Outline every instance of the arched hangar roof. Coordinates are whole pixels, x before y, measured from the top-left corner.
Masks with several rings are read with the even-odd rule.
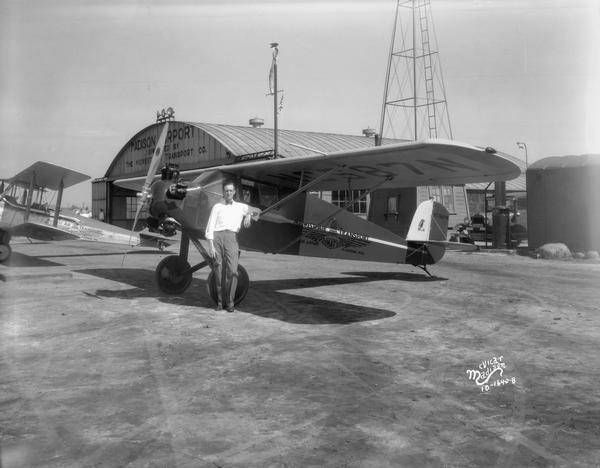
[[[240,157],[273,150],[273,128],[259,128],[219,124],[171,121],[165,149],[165,157],[170,161],[177,163],[181,170],[196,169],[213,165],[217,162],[221,164],[233,163]],[[341,150],[362,148],[372,146],[374,141],[364,136],[289,130],[278,130],[278,156],[283,157],[300,157],[321,152],[327,153]],[[108,168],[105,178],[111,180],[123,177],[137,177],[145,174],[155,146],[164,124],[156,123],[145,128],[132,137],[121,149]],[[383,144],[397,143],[402,140],[384,139]]]
[[[284,157],[295,157],[313,154],[312,149],[324,152],[330,152],[348,149],[362,148],[374,145],[373,141],[363,136],[288,130],[278,130],[278,153]],[[217,124],[193,123],[193,125],[205,131],[224,143],[235,155],[249,154],[273,149],[274,131],[270,128],[259,128]],[[401,140],[387,140],[387,143],[399,142]]]

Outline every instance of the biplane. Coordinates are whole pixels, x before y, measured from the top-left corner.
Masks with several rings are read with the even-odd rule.
[[[451,141],[431,140],[400,143],[327,153],[315,150],[313,155],[308,156],[245,161],[179,172],[165,165],[159,176],[168,125],[167,121],[157,142],[146,176],[115,180],[117,186],[138,191],[138,214],[146,202],[155,229],[163,233],[181,231],[180,254],[165,257],[156,267],[155,278],[160,289],[167,294],[181,294],[188,288],[195,272],[207,266],[212,268],[207,281],[208,292],[215,302],[222,302],[216,297],[212,259],[202,243],[205,229],[212,206],[222,198],[222,184],[224,180],[233,181],[242,201],[249,205],[255,220],[250,227],[239,232],[238,237],[241,249],[268,253],[407,264],[420,267],[428,274],[427,266],[440,261],[447,247],[466,248],[465,244],[447,243],[448,212],[444,206],[432,200],[425,201],[416,208],[406,239],[347,211],[348,205],[336,206],[321,199],[312,192],[318,191],[360,189],[363,197],[375,189],[409,187],[424,185],[456,185],[468,183],[507,180],[517,177],[521,171],[516,165],[490,147],[484,149]],[[241,302],[249,289],[249,277],[244,267],[239,265],[235,303]],[[199,252],[204,260],[194,266],[188,262],[190,242]]]
[[[169,239],[157,235],[132,234],[127,230],[92,219],[74,212],[66,215],[66,210],[61,209],[62,199],[64,189],[90,179],[87,175],[46,162],[38,161],[9,179],[3,181],[0,191],[0,262],[6,262],[11,254],[10,243],[12,236],[22,236],[32,239],[47,241],[76,240],[76,239],[129,245],[164,246],[169,245]]]

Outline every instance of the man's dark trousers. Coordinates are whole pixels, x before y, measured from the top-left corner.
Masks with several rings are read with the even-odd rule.
[[[226,306],[233,308],[238,279],[238,272],[237,274],[239,255],[239,246],[237,240],[237,232],[228,231],[215,231],[214,234],[213,244],[216,252],[215,269],[215,279],[218,302],[222,302],[222,283],[223,273],[225,273],[225,290]]]

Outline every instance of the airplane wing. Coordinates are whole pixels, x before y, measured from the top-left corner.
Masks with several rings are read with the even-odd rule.
[[[204,172],[218,170],[223,172],[294,188],[310,183],[310,190],[330,190],[347,189],[350,184],[352,189],[391,188],[431,185],[458,185],[475,182],[487,182],[513,179],[520,175],[519,167],[493,149],[484,149],[448,140],[424,140],[390,145],[369,147],[308,156],[246,162],[181,172],[182,177],[192,179]],[[116,180],[115,185],[136,190],[142,189],[144,177]]]
[[[35,185],[41,187],[53,190],[58,190],[62,179],[62,187],[66,188],[84,181],[90,179],[90,176],[66,168],[42,161],[38,161],[9,179],[9,183],[17,185],[28,186],[31,181],[33,175]]]
[[[28,222],[19,224],[9,227],[10,232],[12,236],[22,236],[37,240],[50,241],[73,240],[81,238],[77,235],[54,227],[48,225]]]

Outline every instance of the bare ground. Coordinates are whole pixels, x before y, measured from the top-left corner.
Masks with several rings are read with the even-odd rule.
[[[432,268],[433,280],[411,266],[337,261],[245,253],[242,258],[253,282],[248,296],[234,314],[214,311],[205,289],[206,271],[197,272],[190,289],[180,296],[164,296],[153,283],[153,270],[165,253],[140,250],[129,253],[121,267],[123,249],[80,243],[15,244],[12,265],[0,267],[0,402],[1,467],[275,467],[600,466],[600,394],[598,390],[600,321],[600,264],[586,261],[564,262],[490,253],[450,254]],[[467,371],[493,369],[503,363],[486,385],[478,385]]]

